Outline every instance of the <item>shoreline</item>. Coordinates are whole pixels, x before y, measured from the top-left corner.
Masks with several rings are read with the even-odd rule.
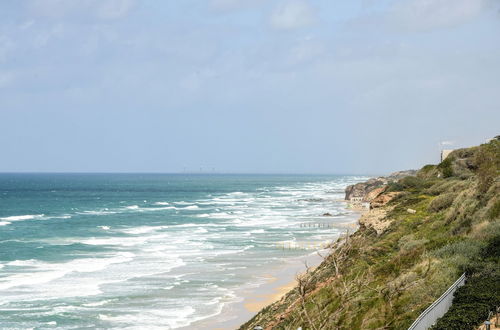
[[[203,329],[208,329],[227,330],[236,329],[256,315],[259,311],[283,298],[287,293],[295,288],[297,284],[296,277],[306,271],[306,263],[310,270],[318,267],[327,255],[328,249],[319,249],[302,256],[283,259],[284,263],[257,277],[256,281],[248,287],[239,289],[236,293],[236,300],[224,304],[219,314],[192,323],[187,326],[178,329],[184,330],[196,328]],[[347,217],[346,222],[338,225],[339,228],[344,228],[348,230],[348,234],[354,233],[359,227],[359,219],[363,213],[362,210],[349,208],[349,204],[346,201],[345,209],[351,212]],[[332,243],[343,234],[331,238]],[[352,233],[349,229],[353,228]]]

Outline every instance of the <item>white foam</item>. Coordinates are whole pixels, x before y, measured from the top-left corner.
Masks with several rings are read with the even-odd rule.
[[[3,226],[11,224],[11,222],[5,221],[0,221],[0,226]]]
[[[36,219],[40,219],[44,217],[44,214],[37,214],[35,215],[28,215],[12,216],[0,218],[0,220],[4,220],[8,222],[13,221],[19,221]]]
[[[99,314],[99,319],[116,324],[118,327],[125,329],[172,329],[187,326],[193,322],[191,317],[196,311],[192,306],[185,306],[172,309],[163,309],[140,311],[124,313],[121,313],[117,315],[103,314]]]
[[[189,205],[191,206],[187,206],[183,208],[180,209],[189,210],[193,210],[198,209],[200,208],[196,205]]]
[[[143,234],[152,232],[164,229],[169,228],[169,226],[139,226],[141,227],[137,227],[129,228],[121,230],[121,232],[128,234],[136,235],[139,234]]]
[[[193,202],[180,201],[176,201],[178,202],[173,202],[174,204],[179,205],[191,205],[192,203]]]
[[[113,301],[111,300],[103,300],[101,301],[100,301],[92,303],[83,304],[82,306],[89,307],[95,307],[102,306],[111,302]]]
[[[118,213],[116,211],[102,210],[87,210],[89,211],[77,212],[77,214],[86,215],[105,215],[114,214]]]
[[[108,237],[104,238],[93,238],[85,239],[78,242],[89,245],[114,245],[127,247],[134,246],[142,244],[147,241],[150,237]]]
[[[58,216],[49,216],[43,218],[45,219],[67,219],[72,218],[72,216],[68,214],[64,215]]]
[[[176,207],[172,206],[165,206],[167,207],[162,207],[150,208],[142,209],[144,210],[155,211],[164,210],[173,209],[177,209]]]
[[[157,202],[153,204],[157,205],[168,205],[171,203],[165,202]]]
[[[139,209],[139,206],[137,205],[130,205],[132,206],[127,206],[126,209],[135,210],[135,209]]]
[[[83,258],[77,259],[64,263],[48,263],[32,259],[28,260],[18,260],[10,262],[7,265],[11,266],[26,267],[29,272],[20,272],[16,274],[0,278],[0,290],[6,290],[14,287],[25,286],[35,286],[53,281],[61,278],[71,273],[89,273],[103,270],[111,264],[124,263],[132,260],[134,254],[127,252],[119,252],[116,256],[104,258]],[[96,294],[99,290],[91,290],[86,294]]]

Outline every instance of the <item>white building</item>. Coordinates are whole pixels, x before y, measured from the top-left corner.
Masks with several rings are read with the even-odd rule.
[[[447,158],[452,151],[455,151],[452,149],[443,149],[441,152],[441,162]]]

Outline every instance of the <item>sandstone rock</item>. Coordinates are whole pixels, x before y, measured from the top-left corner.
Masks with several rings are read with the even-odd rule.
[[[370,209],[378,208],[383,206],[385,205],[401,193],[399,192],[390,192],[388,193],[382,194],[380,195],[370,202]]]
[[[372,178],[365,182],[357,183],[358,184],[348,186],[345,191],[345,199],[348,200],[357,199],[361,199],[366,202],[365,196],[370,192],[377,188],[379,188],[387,184],[387,179],[382,177],[378,178]]]
[[[332,214],[327,212],[328,213],[324,213],[323,216],[332,216]]]
[[[387,186],[385,184],[384,186],[377,188],[374,189],[370,191],[365,195],[364,200],[368,202],[372,201],[373,200],[385,191]]]
[[[361,227],[371,228],[375,230],[378,236],[379,235],[384,232],[389,226],[392,222],[386,219],[385,218],[387,214],[387,209],[375,209],[371,210],[360,217],[359,222]]]
[[[407,170],[391,173],[388,177],[384,177],[372,178],[367,181],[348,186],[345,190],[345,200],[348,200],[356,202],[370,202],[381,194],[385,189],[388,183],[397,181],[402,178],[409,176],[416,176],[416,170]]]

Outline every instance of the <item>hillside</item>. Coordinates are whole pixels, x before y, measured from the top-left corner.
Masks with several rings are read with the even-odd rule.
[[[257,325],[270,329],[296,329],[300,326],[304,329],[406,329],[420,313],[445,291],[463,272],[467,272],[468,282],[457,294],[451,309],[436,325],[434,329],[471,329],[488,317],[488,311],[500,305],[500,196],[500,141],[498,137],[478,147],[455,150],[441,164],[425,166],[415,174],[386,184],[371,204],[371,210],[360,219],[360,229],[353,234],[339,239],[321,265],[298,279],[298,286],[279,301],[265,308],[239,329],[252,329]]]

